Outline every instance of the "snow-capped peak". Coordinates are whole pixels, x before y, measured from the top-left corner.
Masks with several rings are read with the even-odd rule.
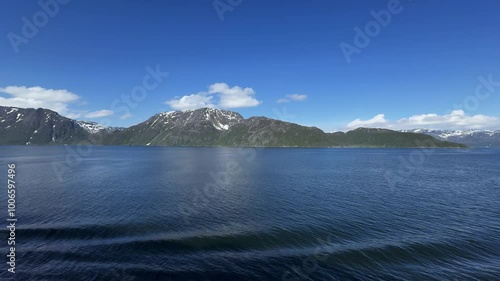
[[[461,130],[447,130],[425,129],[413,129],[411,130],[402,130],[402,132],[410,132],[427,134],[443,139],[447,139],[451,137],[459,137],[472,136],[478,134],[486,135],[491,136],[496,135],[500,135],[500,130],[481,130],[477,129]]]
[[[479,147],[500,146],[500,130],[482,130],[478,129],[456,130],[447,130],[425,129],[415,129],[411,130],[404,130],[401,132],[406,132],[423,133],[442,140],[461,143],[466,145]]]
[[[172,126],[182,126],[189,123],[209,122],[216,130],[228,130],[233,125],[244,119],[237,113],[225,110],[210,108],[201,108],[199,109],[193,109],[181,111],[172,111],[160,113],[154,116],[148,123],[150,127],[154,127],[163,125]]]

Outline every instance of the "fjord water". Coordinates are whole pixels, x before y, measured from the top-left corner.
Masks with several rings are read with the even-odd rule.
[[[442,149],[430,150],[408,149],[335,149],[268,148],[263,149],[164,147],[94,147],[89,151],[70,146],[46,147],[0,147],[0,168],[2,206],[1,219],[6,223],[7,163],[17,164],[17,217],[16,280],[414,280],[499,280],[500,270],[500,149]],[[1,278],[13,277],[7,271],[7,229],[3,227],[0,250],[3,256]]]

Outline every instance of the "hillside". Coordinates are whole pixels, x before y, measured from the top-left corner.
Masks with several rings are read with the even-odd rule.
[[[73,120],[62,116],[55,112],[47,109],[25,109],[9,107],[0,107],[0,144],[9,145],[54,145],[88,143],[100,145],[133,145],[156,146],[247,146],[280,147],[455,147],[466,147],[461,144],[439,140],[426,134],[393,131],[384,129],[371,129],[361,128],[348,132],[326,133],[315,127],[308,127],[265,117],[252,117],[245,119],[238,113],[230,111],[208,108],[194,110],[165,112],[157,114],[143,122],[128,128],[110,128],[91,122]]]

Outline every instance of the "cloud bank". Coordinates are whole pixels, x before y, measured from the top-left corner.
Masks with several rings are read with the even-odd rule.
[[[30,88],[22,86],[9,86],[4,88],[0,88],[0,92],[11,96],[6,98],[0,96],[0,105],[25,108],[47,108],[55,111],[59,113],[68,113],[68,104],[75,102],[80,98],[79,96],[66,90],[61,90],[47,89],[40,87],[30,87]]]
[[[220,108],[224,108],[228,109],[235,108],[254,107],[260,105],[262,102],[254,98],[255,92],[252,88],[244,88],[237,86],[231,87],[225,83],[216,83],[208,86],[208,91],[200,92],[196,94],[187,95],[169,100],[165,101],[165,103],[175,110],[182,110],[195,109],[205,107]]]
[[[69,108],[70,105],[80,101],[81,97],[65,89],[48,89],[38,86],[34,87],[16,86],[8,86],[0,89],[0,94],[8,95],[5,97],[0,96],[0,106],[7,106],[23,108],[46,108],[57,112],[62,115],[72,118],[77,118],[83,116],[87,118],[97,118],[112,115],[114,111],[108,110],[101,110],[90,112],[83,110],[73,110]]]
[[[373,127],[394,129],[397,130],[422,128],[425,129],[451,129],[455,130],[466,129],[500,129],[500,118],[480,114],[474,115],[466,115],[463,110],[455,110],[448,114],[444,115],[432,114],[428,114],[414,115],[407,118],[403,118],[396,121],[391,121],[385,118],[385,114],[379,114],[370,119],[366,120],[357,119],[347,124],[347,129],[352,129],[360,127]]]

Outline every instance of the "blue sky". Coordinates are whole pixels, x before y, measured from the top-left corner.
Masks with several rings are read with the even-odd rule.
[[[224,108],[239,112],[246,117],[260,115],[318,127],[327,131],[349,129],[358,126],[373,126],[399,129],[412,127],[449,128],[500,128],[500,23],[498,16],[500,2],[491,0],[473,1],[440,1],[422,0],[358,1],[296,0],[284,1],[273,0],[141,1],[76,1],[60,0],[24,1],[2,0],[0,12],[0,104],[22,107],[47,107],[74,118],[107,123],[116,126],[127,126],[141,122],[158,112],[205,106]],[[123,95],[131,97],[132,90],[140,97],[127,103],[122,100]],[[342,44],[356,50],[347,59]],[[151,71],[169,74],[147,78]],[[139,95],[145,79],[147,83],[146,93]],[[369,44],[360,44],[362,36],[369,39]],[[25,26],[31,24],[36,28],[35,32]],[[355,33],[356,26],[364,35]]]

